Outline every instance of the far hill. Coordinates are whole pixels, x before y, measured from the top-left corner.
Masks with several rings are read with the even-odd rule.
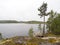
[[[0,20],[0,23],[20,23],[18,21],[14,20]]]
[[[20,23],[24,23],[35,24],[41,24],[42,23],[43,24],[45,22],[39,21],[20,21]]]
[[[39,21],[22,21],[10,20],[0,20],[0,23],[23,23],[34,24],[41,24],[42,23],[43,24],[45,22]]]

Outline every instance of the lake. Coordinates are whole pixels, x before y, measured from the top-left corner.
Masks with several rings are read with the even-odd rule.
[[[3,38],[8,38],[16,36],[28,36],[28,32],[30,28],[33,28],[34,32],[35,32],[39,31],[38,26],[40,24],[30,24],[18,23],[8,23],[10,24],[6,23],[4,24],[0,24],[0,33],[2,33]]]

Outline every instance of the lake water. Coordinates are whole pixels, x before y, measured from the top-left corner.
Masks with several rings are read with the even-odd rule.
[[[28,32],[31,27],[32,27],[35,32],[37,32],[39,30],[38,27],[39,24],[26,24],[20,23],[14,24],[16,23],[13,23],[9,24],[0,24],[0,33],[2,33],[3,38],[7,38],[17,36],[28,36]]]

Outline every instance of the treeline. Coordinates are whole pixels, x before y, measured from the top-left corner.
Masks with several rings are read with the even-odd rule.
[[[0,20],[0,23],[20,23],[18,21],[14,20]]]
[[[0,20],[0,23],[24,23],[35,24],[40,24],[45,22],[39,21],[22,21],[10,20]]]
[[[45,22],[39,21],[20,21],[20,23],[24,23],[35,24],[41,24],[42,23],[43,24]]]

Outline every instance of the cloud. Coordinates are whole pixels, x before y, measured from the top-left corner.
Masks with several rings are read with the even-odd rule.
[[[0,0],[0,19],[12,19],[13,21],[13,19],[17,20],[43,20],[43,18],[41,19],[40,18],[38,15],[38,13],[39,13],[37,9],[42,5],[43,1],[48,3],[48,10],[49,12],[52,8],[55,12],[56,11],[60,12],[59,8],[60,9],[59,3],[60,5],[60,1],[58,0]],[[47,21],[47,18],[46,19]]]

